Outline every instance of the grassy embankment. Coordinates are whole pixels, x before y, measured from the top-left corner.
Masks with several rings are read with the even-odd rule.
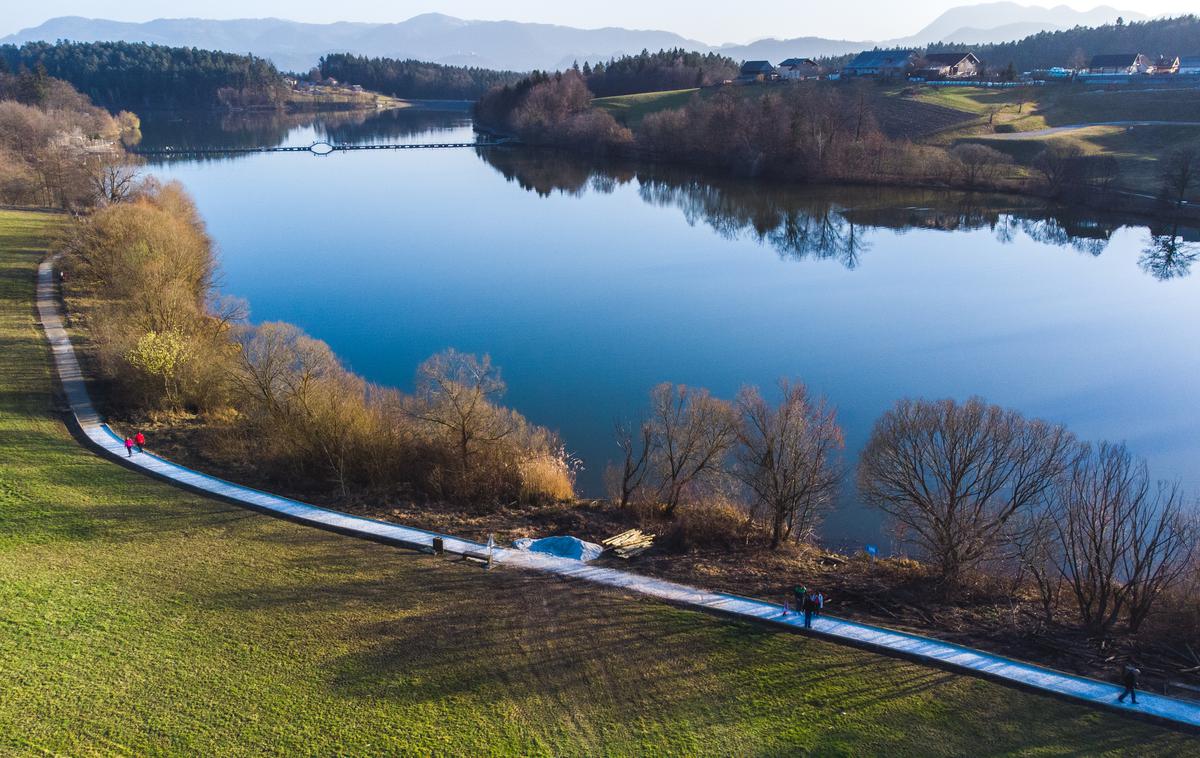
[[[0,619],[0,666],[5,684],[0,706],[0,753],[7,754],[610,754],[818,754],[1200,753],[1195,738],[964,677],[599,591],[586,585],[501,570],[492,573],[292,525],[174,489],[97,458],[74,442],[55,413],[49,356],[32,310],[35,267],[60,217],[0,211]]]
[[[649,113],[661,110],[683,107],[697,93],[701,91],[697,88],[614,96],[594,99],[592,105],[608,111],[621,122],[633,127]]]
[[[1160,185],[1158,160],[1173,149],[1187,146],[1200,148],[1200,125],[1093,126],[1016,139],[995,133],[995,127],[1023,132],[1035,132],[1049,128],[1118,121],[1200,121],[1200,90],[1107,90],[1070,85],[997,91],[968,88],[922,90],[918,98],[928,103],[960,108],[980,115],[976,122],[935,135],[935,141],[949,145],[964,140],[977,141],[1012,155],[1017,162],[1028,163],[1048,143],[1077,145],[1085,154],[1110,155],[1117,159],[1121,174],[1114,186],[1129,191],[1154,194]],[[1200,186],[1192,194],[1192,199],[1200,199]],[[987,123],[989,114],[994,111],[992,126]]]
[[[1011,155],[1017,162],[1013,178],[1029,176],[1028,164],[1048,143],[1075,144],[1088,154],[1108,154],[1117,158],[1121,174],[1114,186],[1122,190],[1154,194],[1160,185],[1158,159],[1174,148],[1186,146],[1200,147],[1200,126],[1096,126],[1019,139],[996,139],[996,127],[1028,133],[1052,127],[1116,121],[1200,121],[1200,90],[1108,90],[1080,85],[1054,85],[1038,88],[991,89],[964,87],[939,88],[895,85],[868,88],[872,105],[886,133],[948,147],[963,141],[977,141]],[[710,97],[720,89],[649,93],[597,99],[593,102],[634,126],[653,111],[680,107],[698,91],[701,97]],[[769,92],[787,93],[787,85],[733,88],[738,96],[753,97]],[[1200,200],[1200,185],[1192,192],[1192,200]],[[818,86],[847,86],[821,82]]]

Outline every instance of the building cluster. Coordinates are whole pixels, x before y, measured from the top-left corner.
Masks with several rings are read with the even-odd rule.
[[[898,49],[863,51],[839,70],[824,70],[816,61],[806,58],[790,58],[776,65],[764,60],[747,61],[742,65],[739,76],[731,84],[747,84],[759,82],[827,78],[850,78],[907,79],[917,81],[963,81],[979,79],[985,75],[983,62],[972,52],[967,50],[950,52],[922,53],[917,50]],[[1043,74],[1049,78],[1086,78],[1093,77],[1118,78],[1144,76],[1200,75],[1200,56],[1162,56],[1152,57],[1142,53],[1106,54],[1094,56],[1088,65],[1080,68],[1053,68]]]

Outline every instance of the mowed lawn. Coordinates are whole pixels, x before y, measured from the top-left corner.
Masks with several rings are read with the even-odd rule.
[[[1127,719],[873,655],[613,594],[581,584],[498,569],[490,572],[300,527],[185,493],[101,460],[75,443],[54,411],[50,364],[32,308],[35,269],[55,217],[0,211],[0,699],[0,754],[109,755],[651,754],[832,755],[1155,754],[1196,752],[1195,738]]]

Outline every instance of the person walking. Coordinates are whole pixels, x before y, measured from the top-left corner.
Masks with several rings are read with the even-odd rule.
[[[815,608],[815,597],[810,594],[805,594],[802,604],[804,615],[804,626],[807,630],[812,628],[812,620]]]
[[[1139,682],[1140,670],[1135,667],[1133,663],[1129,663],[1124,668],[1122,677],[1122,681],[1124,685],[1124,690],[1118,698],[1118,702],[1123,702],[1127,696],[1131,697],[1131,704],[1137,705],[1136,692]]]
[[[124,438],[124,445],[127,452],[127,457],[132,457],[133,447],[134,449],[134,443],[132,439],[128,437]]]
[[[794,607],[795,613],[801,613],[804,605],[804,601],[807,596],[807,588],[802,585],[795,585],[792,589]]]
[[[140,453],[144,452],[143,448],[145,441],[145,437],[143,433],[139,431],[135,436],[134,439],[137,451]]]

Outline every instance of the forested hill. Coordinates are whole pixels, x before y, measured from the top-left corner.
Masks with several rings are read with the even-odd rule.
[[[1191,15],[1175,18],[1091,27],[1078,27],[1063,31],[1039,33],[1014,42],[974,46],[949,43],[929,44],[928,52],[959,50],[968,47],[990,66],[1003,67],[1011,61],[1018,70],[1023,71],[1061,66],[1068,67],[1085,65],[1093,56],[1104,54],[1143,53],[1154,58],[1160,55],[1200,55],[1200,17]]]
[[[691,52],[678,48],[651,53],[644,49],[640,54],[624,56],[591,66],[585,63],[581,72],[590,90],[598,97],[690,88],[717,84],[738,75],[739,64],[730,58],[716,53]]]
[[[99,42],[81,43],[61,41],[57,43],[31,42],[20,46],[0,45],[0,65],[13,72],[42,68],[51,76],[67,81],[98,104],[108,107],[142,111],[159,108],[193,108],[223,106],[273,105],[282,101],[288,93],[280,74],[270,62],[257,57],[189,48],[125,42]]]
[[[345,54],[331,54],[320,58],[319,69],[323,77],[330,77],[347,83],[360,85],[366,89],[400,98],[474,100],[478,98],[492,87],[515,83],[526,75],[520,73],[480,68],[438,64],[409,59],[375,58]]]

